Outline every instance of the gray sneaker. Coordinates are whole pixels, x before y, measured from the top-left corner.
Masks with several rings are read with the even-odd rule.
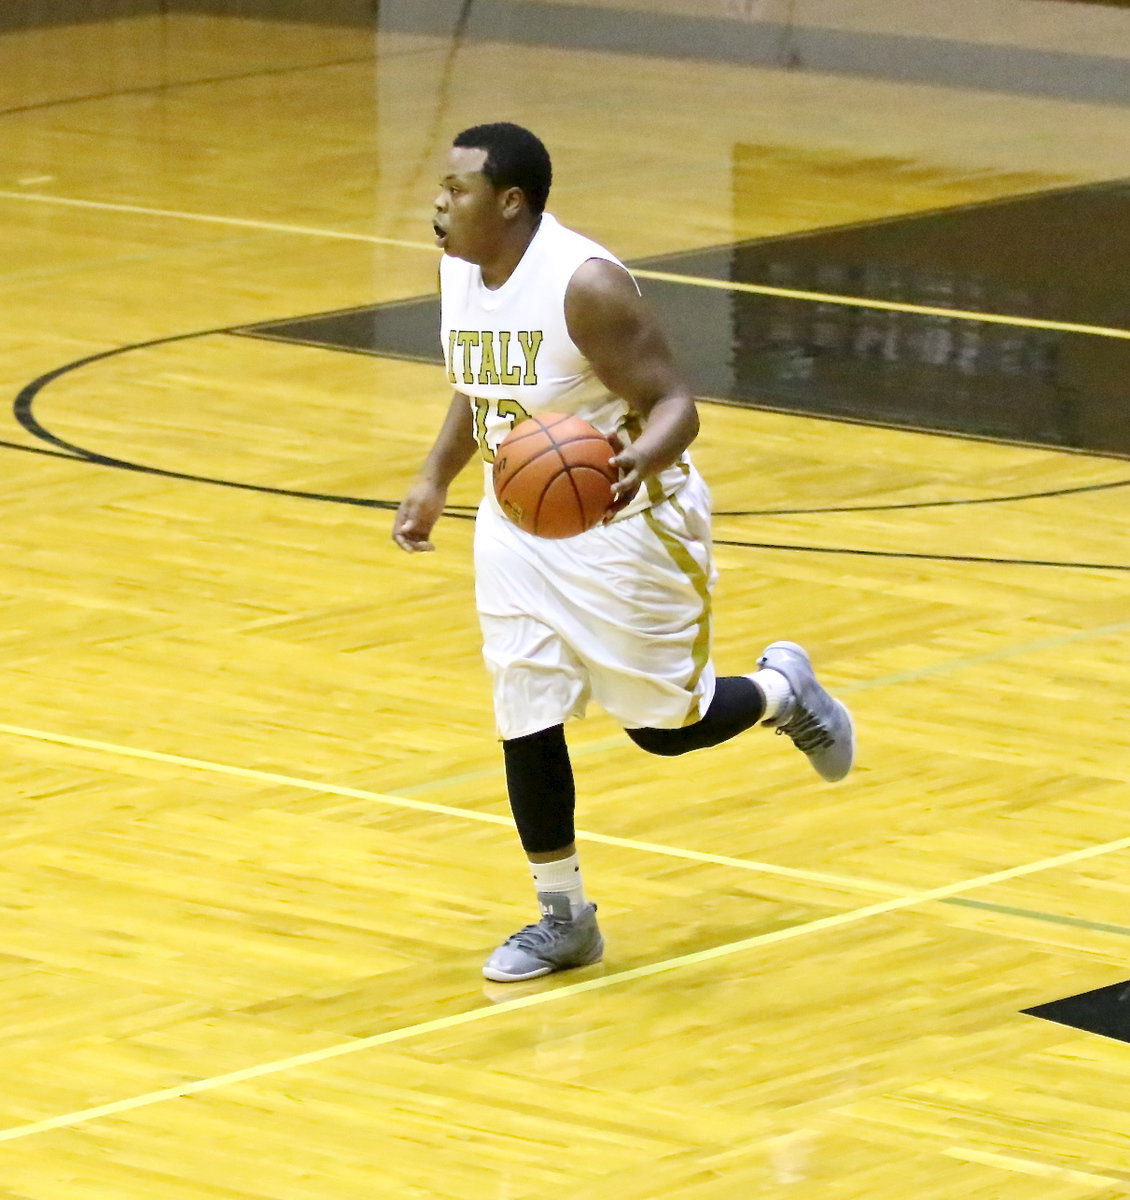
[[[591,903],[574,919],[565,918],[549,912],[537,923],[524,927],[495,950],[483,967],[483,974],[489,980],[504,982],[526,980],[564,969],[592,964],[600,960],[603,952],[603,940],[595,919],[596,905]]]
[[[764,724],[776,728],[777,734],[787,734],[799,749],[806,754],[816,771],[828,782],[838,781],[847,775],[853,764],[855,743],[852,719],[846,706],[831,696],[817,681],[808,654],[801,646],[789,641],[777,641],[768,646],[759,659],[759,666],[777,671],[789,681],[794,697],[788,708]]]

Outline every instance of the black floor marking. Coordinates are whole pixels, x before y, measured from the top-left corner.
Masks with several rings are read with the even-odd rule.
[[[54,454],[90,464],[149,475],[290,498],[394,511],[400,501],[304,491],[274,487],[150,466],[85,448],[63,438],[46,428],[34,413],[35,400],[49,384],[65,375],[97,362],[137,350],[213,335],[247,331],[219,328],[161,338],[112,349],[81,358],[44,374],[24,387],[14,402],[13,413],[17,421],[29,434],[55,447]],[[887,558],[910,558],[936,561],[1099,570],[1130,571],[1130,565],[921,553],[836,547],[779,544],[732,539],[715,539],[715,544],[729,547]],[[444,515],[454,519],[473,520],[475,511],[469,506],[449,506]],[[34,453],[44,453],[43,449],[2,442],[5,448]],[[780,514],[717,514],[722,515],[783,515],[791,510],[781,510]],[[1094,486],[1122,486],[1118,484]]]
[[[948,500],[908,502],[862,505],[843,505],[816,507],[786,508],[755,510],[713,510],[714,518],[731,518],[794,515],[917,510],[944,507],[963,507],[1009,503],[1118,489],[1130,486],[1130,478],[1103,483],[1073,486],[1034,492],[1017,493],[994,497],[963,498]]]
[[[87,356],[46,373],[24,387],[16,398],[13,411],[18,423],[31,435],[56,447],[51,451],[0,441],[3,447],[33,453],[47,453],[92,465],[270,495],[377,509],[396,510],[399,501],[303,491],[260,485],[145,465],[87,449],[60,437],[46,428],[34,414],[34,402],[47,385],[64,375],[96,362],[136,350],[228,332],[224,329],[214,329],[152,340]],[[1099,570],[1130,571],[1130,565],[955,555],[767,543],[733,539],[714,539],[717,546],[887,558],[910,558],[936,561]],[[474,520],[474,508],[460,505],[446,508],[443,515],[453,519]]]
[[[14,450],[34,455],[52,457],[67,460],[73,462],[88,460],[75,453],[57,449],[55,450],[40,446],[30,446],[20,443],[12,442],[5,440],[0,440],[0,448]]]
[[[1022,1010],[1028,1014],[1080,1030],[1124,1041],[1130,1043],[1130,980]]]
[[[243,81],[258,78],[305,72],[341,66],[367,64],[376,62],[375,54],[304,64],[292,64],[284,67],[266,68],[250,72],[197,79],[177,80],[142,86],[65,97],[29,104],[0,109],[0,117],[69,106],[89,102],[140,95],[171,92],[209,85]]]
[[[1121,258],[1130,248],[1108,238],[1112,221],[1130,220],[1130,185],[1121,182],[1062,189],[932,212],[649,259],[649,264],[670,265],[676,258],[684,271],[716,278],[777,282],[785,272],[789,283],[883,298],[964,307],[996,297],[1012,312],[1022,298],[1033,315],[1051,315],[1090,294],[1088,319],[1102,320],[1112,305],[1121,306]],[[867,370],[849,388],[850,403],[827,403],[813,411],[812,398],[821,388],[809,377],[787,404],[766,404],[766,388],[747,388],[748,376],[764,372],[764,358],[790,360],[804,353],[815,363],[835,366],[845,349],[839,321],[858,332],[869,320],[890,331],[902,317],[934,323],[926,331],[944,328],[935,364],[960,377],[962,362],[951,358],[963,323],[955,319],[855,310],[844,318],[842,306],[778,300],[734,292],[706,292],[678,284],[668,284],[666,295],[679,297],[667,323],[690,343],[687,356],[729,383],[719,402],[918,431],[939,421],[933,387],[925,388],[925,404],[911,405],[906,419],[897,422],[867,406],[876,394],[874,371],[896,370],[896,382],[906,386],[923,355],[911,352],[909,364],[898,353],[848,354],[848,359]],[[380,509],[395,509],[398,501],[277,488],[148,466],[73,444],[44,427],[33,411],[35,398],[58,377],[121,353],[209,335],[228,334],[440,364],[437,340],[438,298],[434,295],[246,326],[220,328],[153,340],[92,355],[48,372],[22,389],[15,403],[15,417],[30,434],[55,448],[54,453],[95,465],[274,495]],[[1032,380],[1044,376],[1051,360],[1036,353],[1024,330],[982,325],[977,337],[1004,339],[997,348],[1011,344],[1013,359],[990,356],[990,366],[1009,365],[1024,402],[1003,404],[997,392],[991,393],[1000,420],[1014,421],[1019,412],[1024,431],[1043,435],[1019,444],[1119,458],[1130,452],[1130,424],[1124,420],[1123,375],[1110,369],[1111,390],[1079,431],[1077,394],[1066,437],[1062,421],[1044,429],[1039,405],[1034,419],[1028,401]],[[816,513],[880,512],[1007,503],[1130,487],[1126,479],[987,497],[865,505],[839,505],[718,511],[718,518],[767,517]],[[1125,571],[1128,565],[783,544],[718,538],[721,546],[956,562]],[[1090,242],[1077,249],[1072,261],[1093,267],[1101,261],[1108,268],[1106,292],[1089,282],[1064,284],[1062,263],[1049,266],[1041,255],[1030,253],[1032,213],[1042,213],[1046,239],[1062,238],[1066,222]],[[972,271],[983,262],[987,247],[999,248],[1015,226],[1027,250],[1006,269],[998,264],[990,285],[982,278],[975,298],[968,295]],[[1017,443],[1017,437],[995,437],[981,428],[983,413],[975,408],[934,433]],[[803,325],[812,344],[773,340],[783,330],[795,338],[794,326],[775,327],[781,304],[808,307]],[[1119,368],[1128,343],[1071,335]],[[769,302],[760,333],[746,318],[750,301]],[[451,505],[445,514],[461,520],[473,517],[471,506]],[[711,325],[720,299],[725,347]],[[964,360],[965,376],[985,359]],[[1080,205],[1094,220],[1078,222]],[[925,286],[929,294],[906,290],[910,284]],[[11,442],[7,449],[31,450]],[[802,264],[810,273],[798,279]],[[990,370],[993,386],[1001,380]],[[1015,219],[1022,208],[1026,221]]]
[[[22,389],[14,401],[13,414],[18,423],[31,435],[57,448],[54,452],[7,442],[0,443],[6,448],[35,453],[48,453],[86,463],[149,475],[207,484],[272,495],[382,509],[396,509],[397,502],[377,499],[311,492],[260,485],[156,467],[133,462],[79,446],[60,437],[44,427],[33,412],[34,401],[47,385],[64,375],[94,363],[133,351],[228,332],[225,328],[176,335],[117,348],[81,358],[38,377]]]
[[[996,207],[1011,207],[1023,202],[1071,195],[1091,190],[1130,186],[1130,177],[1122,177],[1085,184],[1072,183],[1049,187],[1042,187],[995,197],[917,210],[910,214],[904,213],[849,221],[786,233],[753,237],[737,242],[723,242],[712,245],[671,252],[633,261],[632,266],[657,270],[705,254],[712,254],[825,237],[829,235],[869,230],[882,226],[901,224],[911,218],[919,219],[953,215],[975,210],[987,210]]]
[[[859,548],[768,543],[713,538],[714,545],[723,546],[788,551],[801,551],[824,554],[907,559],[960,563],[1049,567],[1130,572],[1130,564],[1125,565],[1034,559],[902,551],[884,551]]]
[[[739,406],[1115,458],[1130,458],[1130,421],[1125,420],[1125,380],[1130,377],[1130,339],[716,289],[641,277],[640,285],[658,312],[696,395]],[[964,311],[1121,328],[1126,319],[1125,284],[1130,268],[1130,182],[1115,181],[756,241],[644,260],[634,266],[673,266],[688,276]],[[242,327],[237,333],[438,364],[439,297],[429,296]]]

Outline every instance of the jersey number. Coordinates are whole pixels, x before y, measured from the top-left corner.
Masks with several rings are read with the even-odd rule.
[[[503,420],[509,420],[511,430],[517,424],[529,418],[529,413],[516,401],[509,399],[503,399],[496,402],[477,397],[473,397],[475,436],[484,460],[489,463],[494,463],[495,454],[487,442],[487,420],[492,404],[498,417]]]

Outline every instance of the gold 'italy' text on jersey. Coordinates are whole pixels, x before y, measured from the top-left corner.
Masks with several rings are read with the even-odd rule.
[[[624,400],[608,392],[569,335],[565,318],[565,293],[576,269],[593,257],[624,266],[599,244],[563,226],[550,215],[544,213],[534,236],[511,276],[497,290],[485,287],[479,266],[445,254],[441,262],[442,338],[449,383],[468,397],[473,409],[475,434],[485,463],[488,502],[495,503],[488,473],[499,444],[514,425],[528,416],[549,412],[578,414],[606,434],[615,434],[627,445],[639,432],[639,422]],[[628,516],[679,490],[687,476],[688,461],[685,457],[650,482],[621,516]]]
[[[449,332],[446,360],[449,365],[449,381],[456,387],[479,384],[536,386],[538,382],[537,371],[537,355],[544,337],[543,330],[459,330],[452,328]],[[511,357],[510,344],[512,336],[516,338],[521,353],[516,360]]]

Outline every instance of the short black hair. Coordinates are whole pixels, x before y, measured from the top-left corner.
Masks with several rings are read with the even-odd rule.
[[[474,126],[459,133],[452,144],[456,147],[483,149],[487,155],[482,172],[495,189],[517,187],[523,192],[534,215],[539,217],[544,210],[552,179],[551,161],[544,144],[529,130],[507,121]]]

